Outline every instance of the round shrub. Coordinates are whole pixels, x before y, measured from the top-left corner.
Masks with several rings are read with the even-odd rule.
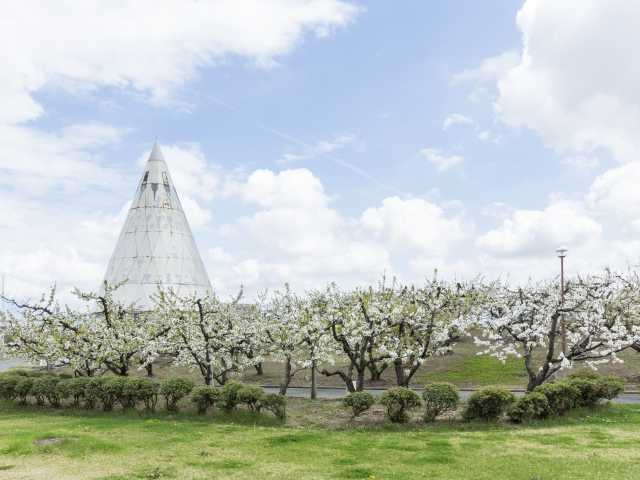
[[[18,376],[19,379],[15,386],[14,393],[15,391],[15,396],[20,404],[26,404],[28,397],[30,394],[34,379],[30,377],[26,376]]]
[[[147,378],[136,379],[136,400],[143,402],[147,411],[155,411],[158,399],[158,394],[160,390],[160,385],[156,382]]]
[[[164,381],[161,385],[160,392],[164,397],[167,411],[176,412],[178,411],[178,402],[192,391],[194,384],[191,380],[180,378],[172,378]]]
[[[283,395],[273,394],[265,394],[261,402],[263,408],[269,411],[275,415],[278,419],[283,420],[286,418],[286,411],[287,399]]]
[[[231,411],[235,409],[240,402],[238,395],[239,391],[243,388],[243,384],[239,382],[235,381],[229,381],[224,384],[221,390],[221,394],[220,398],[222,407],[227,411]]]
[[[191,394],[191,400],[196,405],[198,414],[206,414],[209,408],[214,407],[221,397],[221,388],[207,385],[195,387]]]
[[[487,420],[496,420],[500,418],[507,409],[515,400],[515,396],[509,391],[503,388],[493,387],[485,387],[473,393],[470,397],[463,415],[466,420],[478,419]]]
[[[447,411],[452,411],[456,409],[458,405],[459,399],[458,389],[455,385],[448,383],[432,383],[426,385],[422,394],[425,407],[425,411],[423,417],[425,422],[430,422],[435,421],[436,417]]]
[[[374,397],[370,393],[366,392],[352,392],[347,395],[343,400],[343,406],[347,408],[351,408],[353,418],[357,417],[371,408],[375,402]]]
[[[259,412],[261,408],[261,402],[264,396],[264,392],[262,388],[257,386],[249,385],[243,385],[237,392],[237,397],[240,402],[246,404],[251,411],[255,412]]]
[[[625,384],[623,380],[619,377],[611,375],[600,377],[597,381],[599,390],[599,394],[600,398],[604,399],[611,400],[615,398],[619,395],[623,393]]]
[[[402,387],[394,387],[385,391],[381,397],[380,402],[385,408],[387,416],[393,423],[405,423],[409,418],[408,412],[413,409],[419,407],[421,403],[420,398],[416,392],[408,388]]]
[[[508,413],[509,418],[514,422],[521,423],[536,419],[546,418],[550,413],[548,400],[545,395],[539,392],[530,392],[521,397],[509,408]]]
[[[103,407],[103,411],[111,411],[122,392],[122,383],[120,378],[116,377],[105,377],[101,379],[98,395]]]
[[[545,395],[549,404],[550,413],[554,415],[563,415],[571,409],[577,406],[580,396],[580,390],[569,382],[565,381],[557,381],[538,386],[534,390],[535,392],[539,392]]]
[[[567,380],[566,382],[578,390],[578,396],[576,400],[575,406],[580,407],[591,407],[597,404],[601,399],[601,391],[599,383],[597,379],[592,379],[581,377],[576,377]]]
[[[79,408],[82,400],[85,395],[85,389],[87,381],[87,377],[79,377],[75,378],[63,379],[56,385],[61,399],[66,399],[71,398],[74,407]]]
[[[42,406],[44,405],[46,400],[54,407],[59,407],[61,404],[61,399],[57,387],[57,385],[60,381],[59,377],[52,375],[46,375],[34,378],[31,388],[31,393],[36,399],[37,405]]]
[[[16,375],[10,375],[6,374],[4,375],[0,375],[0,398],[11,401],[15,399],[17,395],[16,390],[16,386],[20,379],[20,377]]]
[[[84,392],[85,408],[90,409],[94,409],[98,401],[102,399],[102,387],[104,382],[104,378],[86,377],[84,385]]]
[[[589,369],[580,369],[570,373],[567,377],[568,380],[578,379],[595,380],[601,379],[601,375],[597,372],[593,370]]]

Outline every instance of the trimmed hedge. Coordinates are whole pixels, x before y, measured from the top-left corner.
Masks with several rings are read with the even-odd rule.
[[[470,397],[463,415],[465,420],[481,419],[487,421],[499,419],[505,412],[515,401],[515,396],[510,391],[503,388],[495,387],[485,387],[473,393]]]
[[[215,407],[215,404],[220,401],[222,390],[218,387],[204,385],[195,387],[191,394],[191,401],[196,405],[198,414],[206,414],[209,408]]]
[[[370,393],[366,392],[350,392],[343,400],[343,406],[352,410],[352,419],[360,415],[370,409],[374,405],[375,401],[374,397]]]
[[[170,378],[161,383],[160,389],[160,393],[164,396],[166,408],[169,411],[174,412],[178,412],[178,402],[183,398],[189,395],[194,387],[194,383],[190,380],[182,378]]]
[[[563,415],[571,409],[577,407],[580,397],[580,390],[574,385],[567,381],[557,381],[541,385],[535,388],[533,392],[539,392],[546,396],[548,401],[551,414],[560,416]]]
[[[409,420],[408,412],[420,406],[421,404],[420,398],[416,392],[411,389],[403,387],[394,387],[385,391],[381,397],[380,402],[385,408],[387,416],[393,423],[403,423]]]
[[[440,415],[448,411],[455,411],[459,402],[459,396],[458,389],[455,385],[448,383],[430,383],[425,386],[422,395],[425,407],[423,418],[425,422],[432,422]]]
[[[546,418],[550,413],[549,403],[546,396],[540,392],[530,392],[519,398],[509,409],[508,416],[514,422],[521,423],[533,420]]]

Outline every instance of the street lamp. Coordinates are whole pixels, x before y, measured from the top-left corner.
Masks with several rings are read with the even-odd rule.
[[[562,308],[564,301],[564,260],[567,255],[568,251],[567,247],[559,247],[556,251],[558,258],[560,258],[560,303]],[[566,327],[565,320],[563,312],[561,319],[561,338],[562,352],[566,357],[567,351],[567,344]]]

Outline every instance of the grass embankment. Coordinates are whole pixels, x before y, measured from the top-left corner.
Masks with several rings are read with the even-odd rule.
[[[561,479],[635,479],[640,458],[640,406],[609,405],[593,410],[578,410],[566,417],[525,426],[474,424],[446,421],[426,426],[416,421],[403,427],[385,424],[379,410],[353,423],[335,401],[298,401],[290,402],[288,422],[283,425],[267,415],[258,417],[242,412],[229,416],[200,417],[187,413],[172,416],[160,413],[148,416],[135,412],[116,412],[110,413],[11,407],[4,404],[0,409],[0,479],[253,479],[492,479],[528,480]]]

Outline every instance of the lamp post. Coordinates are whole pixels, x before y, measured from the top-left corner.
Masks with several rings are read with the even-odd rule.
[[[565,289],[564,284],[564,260],[567,255],[568,251],[566,247],[559,247],[556,251],[558,258],[560,258],[560,304],[562,309],[564,302],[564,293]],[[567,346],[566,325],[565,323],[564,312],[561,317],[561,340],[562,352],[566,357],[567,351]]]

